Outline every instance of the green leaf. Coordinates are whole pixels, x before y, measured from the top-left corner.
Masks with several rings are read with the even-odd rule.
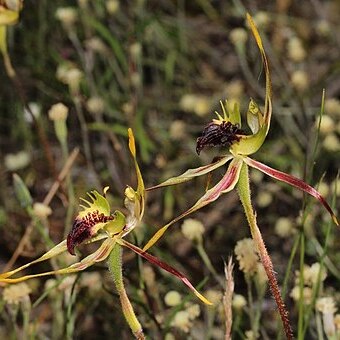
[[[33,202],[33,200],[28,189],[26,185],[23,181],[17,174],[13,174],[13,180],[14,188],[16,196],[20,203],[21,207],[26,208],[32,206]]]

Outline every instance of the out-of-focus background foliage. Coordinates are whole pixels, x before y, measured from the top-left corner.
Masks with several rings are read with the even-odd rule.
[[[273,81],[274,105],[272,127],[265,144],[255,156],[258,160],[303,179],[317,187],[335,207],[340,184],[337,179],[340,149],[340,3],[336,0],[217,1],[201,0],[71,1],[25,0],[17,25],[9,27],[8,48],[18,81],[13,84],[0,63],[0,259],[2,268],[7,264],[28,227],[33,228],[15,264],[21,264],[37,257],[50,247],[41,233],[47,233],[54,243],[61,241],[70,229],[80,198],[89,190],[110,186],[111,200],[114,208],[122,206],[124,187],[136,183],[127,147],[127,128],[131,126],[136,136],[140,164],[147,187],[187,170],[205,164],[226,150],[206,149],[198,156],[195,151],[196,139],[219,107],[219,100],[239,101],[244,113],[252,96],[259,104],[264,102],[263,74],[260,55],[245,23],[245,12],[251,12],[261,33],[270,62]],[[49,290],[47,279],[28,281],[32,306],[28,330],[39,339],[72,337],[85,339],[119,337],[131,339],[104,263],[77,278]],[[295,269],[299,269],[299,260],[308,265],[319,262],[325,248],[325,237],[329,218],[315,201],[256,172],[251,172],[253,198],[261,229],[281,284],[285,278],[287,264],[297,237],[304,230],[305,248],[295,256],[287,287],[286,301],[296,331],[298,315],[297,301],[289,294],[296,283]],[[188,320],[188,329],[176,326],[174,315],[182,308],[169,307],[164,301],[165,294],[174,289],[187,298],[188,292],[180,283],[140,262],[127,251],[124,258],[126,284],[146,333],[153,339],[162,338],[223,339],[223,311],[209,311],[200,304],[200,315]],[[223,264],[240,239],[251,237],[236,193],[230,193],[191,217],[204,224],[204,248],[219,275],[223,278]],[[205,190],[206,179],[201,178],[189,183],[149,193],[144,225],[133,241],[142,244],[162,225],[191,206]],[[201,290],[222,294],[223,290],[202,262],[194,244],[184,236],[178,222],[151,251],[187,274],[195,284],[201,283]],[[339,233],[332,228],[324,258],[327,274],[317,297],[330,296],[340,303]],[[261,301],[260,338],[273,339],[277,332],[276,311],[268,291]],[[21,334],[25,319],[3,300],[0,320],[1,334]],[[60,143],[48,113],[52,105],[60,102],[67,106],[67,146]],[[49,205],[51,210],[33,203],[42,202],[75,147],[81,150]],[[249,306],[234,314],[235,338],[249,338],[252,325]],[[12,176],[17,173],[27,186],[33,201],[31,210],[21,206],[15,193]],[[235,263],[235,292],[249,298],[249,283]],[[307,332],[309,339],[317,338],[322,324],[320,313],[313,308]],[[319,125],[323,88],[326,92],[322,121]],[[224,174],[218,169],[213,180]],[[85,255],[90,250],[84,246],[80,251]],[[34,270],[48,270],[46,264]],[[155,281],[146,281],[155,274]],[[190,296],[191,304],[198,302]]]

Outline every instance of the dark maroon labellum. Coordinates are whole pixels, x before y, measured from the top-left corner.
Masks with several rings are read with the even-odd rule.
[[[235,125],[230,122],[223,121],[221,124],[211,123],[206,126],[203,131],[201,136],[197,140],[196,151],[198,155],[204,147],[209,146],[214,146],[212,147],[221,146],[225,146],[229,147],[236,141],[241,140],[239,134],[243,134],[243,132],[236,123]]]
[[[88,214],[82,218],[76,218],[74,222],[71,230],[67,237],[67,248],[70,254],[75,255],[74,249],[75,247],[93,236],[93,232],[92,227],[98,223],[104,223],[114,219],[114,216],[105,216],[102,212],[100,215],[98,210]]]

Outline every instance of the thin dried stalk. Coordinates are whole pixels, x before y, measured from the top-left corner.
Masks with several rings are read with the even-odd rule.
[[[232,338],[232,300],[234,291],[234,287],[233,270],[234,265],[232,261],[232,257],[229,257],[228,264],[225,264],[225,273],[226,285],[225,292],[223,298],[223,303],[225,314],[225,325],[226,329],[225,334],[225,340],[231,340]]]

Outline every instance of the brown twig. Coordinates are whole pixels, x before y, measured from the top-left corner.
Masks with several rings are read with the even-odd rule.
[[[70,155],[61,171],[45,197],[42,203],[46,205],[49,205],[52,199],[56,193],[60,186],[63,180],[64,180],[76,158],[79,152],[79,148],[75,148]],[[33,222],[31,222],[26,229],[25,233],[21,239],[18,245],[11,258],[6,265],[3,271],[6,272],[10,270],[22,252],[26,244],[33,229]]]

